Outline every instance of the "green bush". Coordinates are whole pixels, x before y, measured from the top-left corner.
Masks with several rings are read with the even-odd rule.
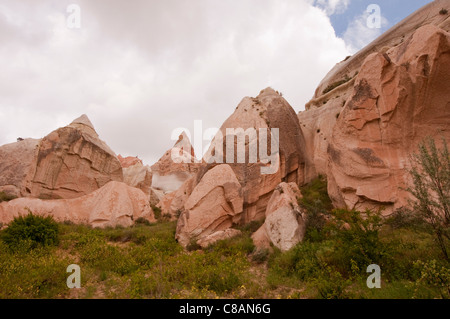
[[[301,191],[303,196],[299,201],[299,205],[306,210],[306,227],[305,240],[314,241],[320,241],[324,239],[325,233],[322,231],[326,223],[326,217],[333,208],[332,202],[327,193],[327,182],[325,177],[320,176],[301,188]]]
[[[0,203],[4,201],[8,201],[18,198],[15,196],[6,194],[5,192],[0,192]]]
[[[53,246],[59,244],[59,229],[58,225],[51,216],[44,217],[33,215],[30,211],[28,215],[16,217],[2,233],[1,237],[4,243],[13,251],[23,249],[28,250],[36,248],[38,246]]]
[[[334,223],[330,223],[330,231],[335,234],[333,236],[335,248],[332,255],[332,262],[342,271],[350,274],[355,266],[363,272],[367,266],[374,263],[382,266],[388,263],[390,256],[388,247],[379,239],[379,231],[382,225],[382,218],[380,212],[372,212],[368,210],[364,213],[353,210],[351,211],[340,209],[333,210]]]
[[[420,288],[424,286],[427,287],[432,287],[438,290],[440,294],[443,299],[450,299],[450,269],[449,264],[441,263],[435,260],[424,262],[419,260],[414,263],[414,266],[421,269],[421,274],[419,279],[415,283],[416,287],[414,297],[417,297]]]
[[[160,208],[155,205],[151,205],[151,207],[154,213],[155,219],[159,221],[162,219],[162,212],[161,208]]]

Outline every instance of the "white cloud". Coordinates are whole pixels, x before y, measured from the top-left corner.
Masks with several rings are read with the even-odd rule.
[[[73,0],[53,1],[2,1],[0,8],[0,102],[0,144],[12,142],[18,137],[42,137],[58,127],[66,125],[84,112],[88,115],[102,138],[117,153],[141,157],[148,165],[157,160],[174,142],[170,140],[172,130],[180,126],[193,130],[194,119],[203,119],[203,128],[218,127],[233,111],[243,96],[257,95],[261,89],[271,86],[280,91],[298,112],[311,97],[317,85],[334,64],[349,54],[344,41],[336,37],[329,19],[324,11],[313,6],[312,0],[291,0],[287,1],[263,0],[223,1],[219,0],[165,1],[135,0],[132,5],[128,1],[78,0],[81,10],[81,29],[68,29],[66,25],[66,8]]]
[[[327,15],[340,14],[346,11],[350,3],[350,0],[315,0],[315,4],[326,12]]]
[[[350,23],[347,29],[343,34],[343,38],[347,46],[349,51],[353,54],[363,48],[382,34],[383,27],[388,25],[388,21],[385,17],[381,16],[381,28],[373,28],[369,27],[368,20],[370,16],[370,12],[364,12],[363,14],[356,17],[355,20]]]

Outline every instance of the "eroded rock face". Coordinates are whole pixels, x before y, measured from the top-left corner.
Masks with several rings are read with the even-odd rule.
[[[160,158],[158,162],[151,166],[152,174],[152,188],[164,191],[165,193],[169,193],[175,191],[188,179],[196,174],[201,164],[196,160],[193,148],[187,135],[183,132],[179,137],[173,148],[169,150]]]
[[[298,202],[301,197],[301,193],[296,183],[281,183],[274,191],[269,201],[266,211],[266,218],[264,223],[259,230],[254,233],[252,237],[254,241],[255,246],[261,248],[269,248],[271,243],[282,251],[287,251],[303,240],[305,232],[305,222],[303,214]]]
[[[143,218],[151,222],[156,222],[148,200],[148,196],[138,189],[129,186],[123,183],[111,181],[101,188],[87,195],[75,199],[44,200],[32,198],[20,198],[7,202],[0,203],[0,222],[6,224],[13,220],[13,218],[19,215],[26,215],[30,211],[34,214],[42,216],[52,215],[57,222],[70,221],[76,223],[82,223],[91,225],[94,227],[105,227],[109,226],[114,227],[118,225],[126,227],[133,225],[138,218]]]
[[[310,181],[319,174],[328,175],[328,146],[336,123],[342,112],[347,101],[353,93],[356,78],[362,66],[370,55],[375,52],[386,54],[389,49],[401,46],[406,41],[421,27],[428,25],[432,25],[448,32],[450,31],[450,20],[447,15],[440,14],[442,7],[450,11],[450,3],[446,0],[436,0],[424,6],[383,34],[360,51],[338,63],[325,77],[318,86],[312,99],[305,106],[306,111],[299,112],[298,117],[305,138],[307,151],[305,155],[307,164],[305,169],[306,181]]]
[[[192,241],[198,242],[203,239],[216,232],[225,230],[229,228],[239,220],[243,211],[243,203],[242,188],[233,171],[229,165],[223,164],[213,168],[206,173],[201,180],[195,187],[184,205],[185,210],[178,219],[176,234],[176,238],[180,244],[185,247]]]
[[[147,165],[144,166],[141,160],[132,157],[128,157],[121,160],[119,156],[119,159],[121,161],[123,173],[123,180],[127,185],[141,189],[145,193],[151,195],[152,173],[151,168]]]
[[[119,153],[118,158],[121,164],[122,168],[126,168],[139,164],[143,165],[143,162],[137,157],[128,156],[126,157],[122,157]]]
[[[26,139],[19,142],[4,145],[0,147],[0,191],[2,191],[9,195],[19,197],[26,193],[26,188],[29,187],[29,183],[34,173],[37,156],[41,140],[37,139]]]
[[[328,192],[336,206],[359,209],[384,207],[386,214],[407,204],[408,193],[401,189],[409,186],[409,155],[417,150],[417,146],[427,135],[439,140],[441,135],[450,141],[450,91],[447,86],[450,81],[450,34],[433,25],[427,25],[419,29],[400,45],[383,53],[373,53],[367,57],[355,81],[351,96],[347,101],[333,131],[328,150]]]
[[[205,163],[210,163],[212,158],[217,163],[218,158],[230,165],[242,186],[245,206],[241,224],[264,218],[267,203],[275,187],[283,181],[301,184],[305,181],[305,156],[306,144],[295,113],[287,101],[277,92],[270,88],[266,88],[255,98],[246,97],[240,103],[233,114],[225,121],[220,129],[220,134],[224,137],[219,144],[220,139],[216,136],[204,158]],[[257,161],[250,161],[249,150],[259,149],[264,142],[260,140],[259,129],[265,129],[269,137],[271,128],[279,128],[279,153],[272,152],[269,138],[265,145],[269,154],[275,153],[276,157],[268,164],[262,164],[258,155]],[[240,146],[236,137],[234,141],[234,159],[231,164],[227,159],[227,133],[229,129],[241,130],[255,129],[259,134],[248,134],[247,141],[245,145],[245,163],[238,163],[237,156]],[[271,166],[275,168],[270,174],[262,173],[261,168]],[[206,170],[216,164],[206,164]]]
[[[170,215],[174,219],[178,218],[185,209],[184,206],[187,200],[193,191],[198,182],[195,175],[184,182],[182,186],[177,190],[173,192],[163,195],[159,202],[157,206],[161,209],[162,213],[166,215]]]
[[[31,197],[46,199],[75,198],[88,194],[100,188],[110,181],[123,181],[121,164],[113,151],[99,138],[87,116],[83,115],[67,126],[54,131],[41,140],[28,139],[0,147],[0,187],[8,187],[11,191],[14,190],[16,196]]]

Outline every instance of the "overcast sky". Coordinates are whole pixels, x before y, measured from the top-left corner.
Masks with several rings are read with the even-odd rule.
[[[185,127],[193,132],[194,120],[203,120],[203,128],[220,127],[244,96],[257,96],[260,90],[269,86],[279,90],[297,112],[303,109],[321,80],[334,65],[367,44],[393,25],[431,0],[383,0],[378,2],[362,0],[91,0],[1,0],[0,5],[0,145],[16,141],[17,137],[41,138],[56,128],[66,125],[82,114],[87,114],[100,136],[117,154],[138,156],[147,164],[153,164],[172,145],[171,132],[178,127]],[[381,7],[382,29],[368,29],[366,6],[375,2]],[[68,6],[74,3],[80,8],[80,29],[74,25],[74,11],[67,12]]]

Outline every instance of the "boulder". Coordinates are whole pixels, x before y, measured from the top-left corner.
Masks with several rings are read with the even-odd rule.
[[[2,191],[9,195],[20,197],[27,193],[27,189],[35,171],[36,162],[39,151],[40,139],[24,139],[24,140],[17,142],[0,146],[0,191]]]
[[[264,223],[252,236],[255,246],[259,248],[269,248],[271,243],[282,251],[287,251],[303,240],[305,232],[305,220],[301,209],[298,203],[298,199],[301,198],[301,193],[296,183],[282,183],[277,186],[270,199],[266,211],[266,218]]]
[[[243,205],[242,188],[233,171],[229,165],[223,164],[217,166],[206,172],[201,180],[195,187],[184,205],[185,210],[180,216],[178,220],[176,232],[176,238],[180,244],[185,247],[193,241],[198,241],[218,231],[222,231],[229,228],[240,220],[243,209]]]
[[[46,200],[31,198],[20,198],[7,202],[0,203],[0,222],[6,224],[13,220],[14,216],[25,215],[30,211],[34,214],[42,216],[51,216],[58,222],[70,221],[79,224],[81,223],[88,224],[94,227],[121,226],[127,227],[132,225],[139,218],[143,218],[151,222],[156,222],[148,200],[148,196],[138,189],[129,186],[121,182],[115,182],[111,181],[99,189],[87,195],[72,199]]]

